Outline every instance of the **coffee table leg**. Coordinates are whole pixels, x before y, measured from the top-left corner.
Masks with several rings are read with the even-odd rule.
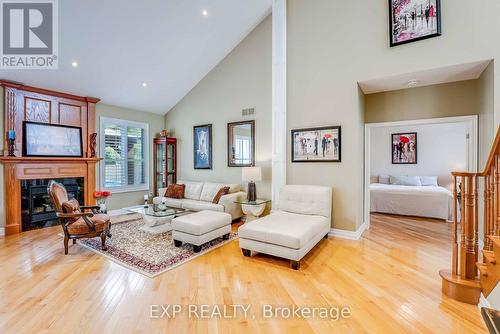
[[[201,251],[201,245],[193,245],[193,250],[196,254],[197,253]]]
[[[174,240],[174,246],[177,247],[181,247],[182,245],[182,241],[176,240]]]

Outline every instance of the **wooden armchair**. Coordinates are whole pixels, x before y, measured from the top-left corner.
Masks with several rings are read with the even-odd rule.
[[[69,200],[65,186],[53,180],[49,182],[48,191],[58,218],[62,226],[64,233],[64,240],[65,254],[68,254],[68,243],[71,238],[75,245],[76,239],[83,238],[101,237],[102,246],[102,250],[106,251],[107,249],[105,242],[107,236],[111,237],[110,230],[111,225],[109,215],[97,213],[99,206],[80,206],[76,199]],[[90,210],[93,212],[85,212],[85,210]]]

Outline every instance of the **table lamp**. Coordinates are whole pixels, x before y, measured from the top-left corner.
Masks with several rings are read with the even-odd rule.
[[[256,187],[255,182],[261,181],[262,180],[261,169],[260,167],[243,167],[242,170],[242,178],[243,182],[249,182],[248,185],[247,200],[252,202],[257,200]]]

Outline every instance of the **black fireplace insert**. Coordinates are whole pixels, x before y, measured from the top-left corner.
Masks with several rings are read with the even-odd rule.
[[[50,179],[37,179],[33,180],[21,180],[21,199],[22,221],[22,230],[25,231],[56,225],[58,222],[50,197],[47,191],[47,187]],[[76,198],[80,203],[84,203],[84,193],[83,178],[63,178],[65,179],[54,179],[63,184],[67,190],[69,199]]]

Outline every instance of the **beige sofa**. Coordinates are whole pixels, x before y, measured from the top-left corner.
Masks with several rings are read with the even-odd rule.
[[[238,230],[240,247],[244,256],[251,256],[252,251],[271,255],[291,260],[292,269],[299,269],[300,261],[322,238],[327,237],[331,224],[332,188],[321,186],[287,185],[281,188],[279,199],[278,208],[269,215],[242,225]]]
[[[165,198],[164,199],[167,206],[195,211],[209,210],[212,211],[225,212],[230,214],[233,220],[242,217],[241,205],[234,202],[237,200],[242,200],[246,198],[246,193],[241,191],[241,186],[238,184],[230,184],[206,182],[182,181],[178,181],[177,184],[185,184],[185,193],[183,199]],[[220,189],[225,186],[230,186],[229,194],[222,196],[218,203],[211,203],[214,197]],[[161,198],[165,195],[166,188],[160,188],[158,192],[158,196],[152,201],[157,202],[161,202]]]

